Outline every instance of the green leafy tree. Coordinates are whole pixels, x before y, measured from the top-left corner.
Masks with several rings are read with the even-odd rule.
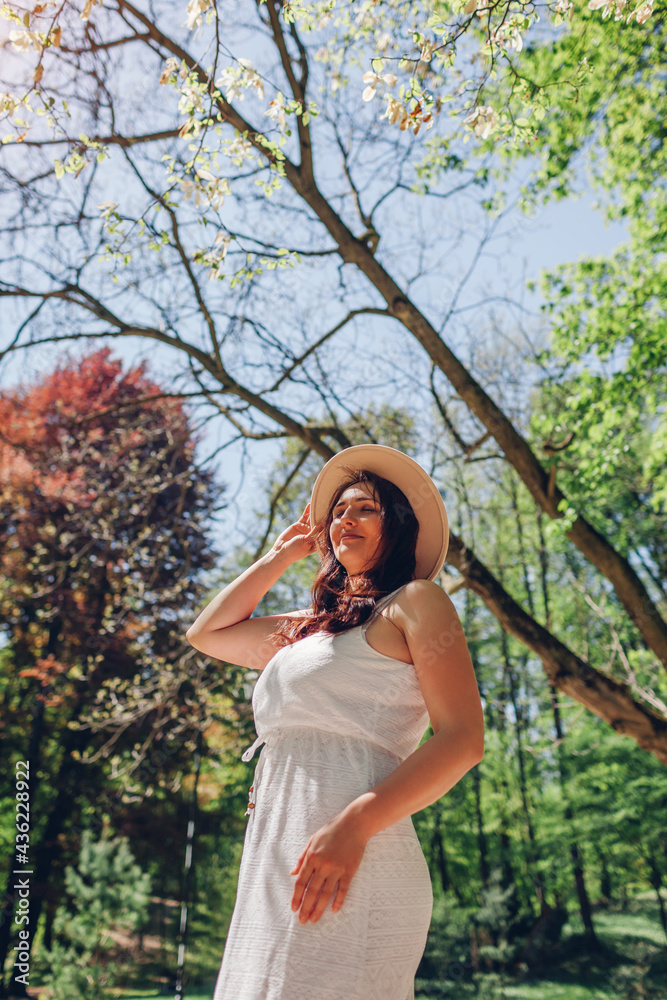
[[[117,983],[122,965],[118,958],[118,947],[110,932],[133,933],[145,922],[150,895],[150,878],[135,861],[126,839],[106,836],[95,842],[87,830],[82,837],[80,857],[76,867],[68,866],[65,871],[65,887],[69,896],[68,903],[58,908],[54,924],[54,944],[44,957],[50,969],[44,980],[46,995],[54,1000],[96,1000],[114,995],[111,988]]]

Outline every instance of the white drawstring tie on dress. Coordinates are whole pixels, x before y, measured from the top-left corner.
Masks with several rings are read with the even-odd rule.
[[[245,750],[240,758],[245,762],[247,762],[251,760],[259,746],[262,744],[267,742],[264,737],[258,736],[250,747]]]
[[[249,788],[249,797],[248,804],[245,815],[249,817],[256,804],[256,788],[258,784],[261,772],[263,761],[263,757],[260,756],[255,772],[253,785]],[[259,746],[267,742],[266,737],[258,736],[251,746],[244,751],[241,758],[245,763],[251,760]]]

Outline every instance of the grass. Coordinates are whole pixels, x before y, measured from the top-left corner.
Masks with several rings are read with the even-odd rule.
[[[416,1000],[563,1000],[659,1000],[667,996],[667,948],[654,895],[646,893],[632,899],[622,911],[613,909],[595,910],[593,920],[600,946],[597,952],[586,942],[579,914],[573,914],[563,929],[562,939],[539,969],[527,970],[519,977],[502,974],[478,974],[466,979],[435,981],[416,980]],[[185,1000],[211,1000],[221,952],[208,938],[212,938],[210,919],[204,918],[193,936],[198,944],[196,957],[192,957],[186,969],[199,981],[185,989]],[[143,969],[144,985],[116,991],[116,1000],[160,1000],[175,995],[163,975],[161,984],[150,980],[152,969]]]
[[[156,998],[164,1000],[165,996],[173,996],[173,993],[165,994],[154,989],[150,990],[139,990],[122,992],[117,994],[118,1000],[156,1000]],[[186,1000],[211,1000],[214,987],[214,982],[207,986],[199,986],[188,989],[185,994]]]
[[[420,1000],[465,1000],[481,997],[485,1000],[660,1000],[667,997],[667,943],[660,922],[657,903],[653,894],[645,893],[629,902],[622,912],[611,909],[594,911],[593,921],[600,947],[597,951],[591,948],[583,934],[583,925],[577,913],[564,925],[561,942],[554,950],[552,961],[544,962],[540,969],[527,970],[522,977],[492,975],[472,977],[475,981],[446,980],[439,982],[417,981],[416,997]]]

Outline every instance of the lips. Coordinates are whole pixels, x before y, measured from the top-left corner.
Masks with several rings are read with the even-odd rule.
[[[341,541],[352,538],[361,538],[362,536],[356,534],[350,533],[346,533],[341,536]]]

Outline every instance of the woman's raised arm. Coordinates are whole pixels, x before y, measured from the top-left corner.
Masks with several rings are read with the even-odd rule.
[[[204,609],[186,633],[186,638],[196,649],[215,658],[257,670],[262,670],[276,651],[278,646],[269,638],[283,618],[298,616],[301,612],[250,618],[258,603],[292,563],[315,551],[314,533],[310,528],[308,503],[301,518],[282,532],[270,550],[221,591]]]

